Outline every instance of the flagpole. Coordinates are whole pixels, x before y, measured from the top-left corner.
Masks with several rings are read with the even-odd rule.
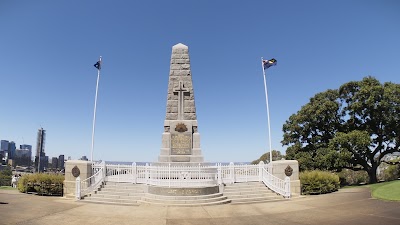
[[[267,117],[268,123],[268,128],[269,142],[270,158],[270,162],[272,162],[272,151],[271,136],[270,119],[269,107],[268,98],[268,94],[266,80],[266,74],[263,61],[263,57],[261,57],[261,62],[263,74],[264,81],[264,85],[266,100]]]
[[[98,88],[100,76],[100,67],[99,66],[98,71],[96,86],[96,91],[95,95],[94,112],[93,119],[92,134],[91,151],[91,160],[93,163],[93,159],[94,143],[95,129],[96,115],[97,106]],[[99,60],[100,64],[101,65],[101,55]]]

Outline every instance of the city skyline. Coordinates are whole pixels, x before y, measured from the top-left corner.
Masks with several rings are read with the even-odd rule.
[[[254,1],[247,3],[227,1],[203,1],[199,2],[175,1],[130,2],[124,1],[46,2],[23,1],[1,2],[0,25],[4,31],[0,38],[0,42],[5,44],[0,47],[0,80],[3,84],[1,97],[3,109],[0,113],[0,139],[36,145],[37,128],[43,127],[46,131],[46,155],[54,156],[62,154],[77,159],[84,155],[90,156],[94,100],[97,71],[93,66],[101,55],[103,61],[99,86],[94,153],[94,160],[121,161],[156,161],[160,151],[167,94],[171,49],[174,44],[183,43],[189,47],[191,67],[202,151],[206,162],[226,161],[247,162],[258,158],[269,150],[267,120],[261,60],[275,58],[279,63],[267,70],[267,79],[271,124],[272,148],[284,153],[286,148],[281,146],[283,123],[319,92],[337,88],[342,84],[372,75],[382,82],[400,83],[398,62],[400,31],[398,27],[400,3],[395,1],[337,1],[333,2],[311,1]]]

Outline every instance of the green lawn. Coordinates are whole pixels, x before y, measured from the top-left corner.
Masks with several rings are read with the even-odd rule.
[[[397,181],[386,182],[369,185],[366,185],[371,188],[372,195],[374,198],[386,200],[395,201],[400,201],[400,180],[395,180]]]
[[[0,186],[0,190],[17,190],[17,189],[10,186]]]
[[[400,201],[400,180],[394,180],[396,181],[383,182],[374,184],[364,185],[359,185],[345,186],[341,188],[348,188],[363,187],[367,187],[371,189],[372,198],[373,197],[379,199],[393,201]]]

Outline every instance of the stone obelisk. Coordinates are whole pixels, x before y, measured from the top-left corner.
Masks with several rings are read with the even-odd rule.
[[[185,163],[202,162],[204,161],[200,146],[200,135],[198,132],[198,126],[196,112],[194,93],[193,88],[188,47],[180,43],[172,47],[172,53],[171,57],[166,112],[166,117],[164,123],[164,131],[162,135],[162,145],[159,158],[159,162],[174,162]]]

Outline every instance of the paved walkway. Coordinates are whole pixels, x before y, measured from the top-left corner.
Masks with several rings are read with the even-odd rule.
[[[368,188],[352,188],[341,190],[335,193],[317,196],[307,196],[303,198],[293,199],[288,201],[240,205],[223,205],[200,207],[185,207],[139,206],[121,206],[90,204],[81,203],[58,197],[46,197],[23,194],[13,191],[0,190],[0,224],[60,225],[65,224],[71,225],[94,224],[136,224],[145,225],[150,224],[161,225],[181,225],[185,224],[202,225],[234,225],[238,224],[253,225],[282,224],[383,224],[400,224],[400,202],[389,202],[372,199]]]

